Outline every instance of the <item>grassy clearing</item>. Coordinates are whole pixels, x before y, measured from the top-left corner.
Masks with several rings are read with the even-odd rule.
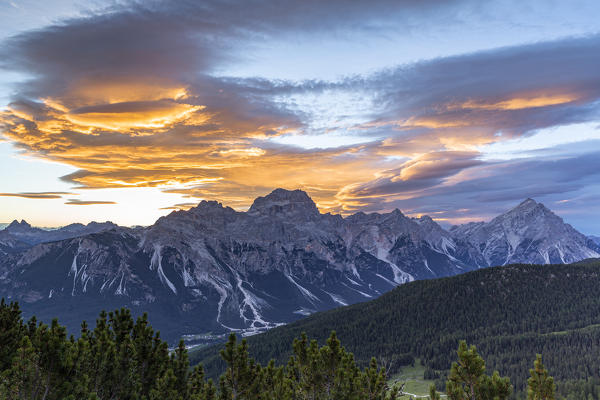
[[[416,360],[415,365],[403,367],[400,372],[391,377],[390,382],[395,383],[405,383],[404,392],[413,394],[420,397],[424,396],[428,396],[430,386],[434,384],[434,380],[425,380],[424,375],[425,367],[421,364],[420,360]],[[400,398],[403,400],[408,400],[411,396],[407,395]]]

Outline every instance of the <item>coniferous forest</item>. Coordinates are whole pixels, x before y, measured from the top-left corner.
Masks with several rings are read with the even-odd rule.
[[[227,368],[216,384],[210,379],[206,379],[201,365],[191,369],[186,348],[182,342],[171,351],[149,325],[146,314],[134,321],[129,310],[123,309],[108,313],[102,312],[93,331],[83,322],[80,338],[67,337],[67,331],[55,320],[49,326],[32,319],[23,324],[18,303],[6,304],[3,298],[0,304],[0,340],[2,344],[0,364],[0,399],[63,400],[97,399],[184,400],[302,400],[338,399],[343,400],[396,400],[406,395],[401,383],[389,384],[388,369],[378,366],[374,357],[363,370],[357,366],[353,354],[345,350],[333,331],[322,348],[315,340],[309,341],[305,334],[293,341],[292,353],[286,365],[278,367],[272,359],[266,366],[262,366],[249,357],[247,341],[238,342],[233,333],[219,354]],[[492,375],[486,374],[485,362],[474,346],[468,347],[465,341],[460,341],[457,353],[458,361],[453,363],[446,384],[447,398],[454,400],[480,399],[499,400],[509,399],[513,390],[509,378],[500,376],[496,370]],[[555,399],[555,386],[539,355],[528,379],[528,399]],[[441,399],[435,387],[430,387],[430,399]]]
[[[430,398],[469,399],[599,399],[600,383],[597,377],[600,334],[597,328],[600,306],[598,265],[577,266],[514,266],[484,270],[453,278],[408,284],[375,301],[313,316],[299,323],[240,341],[233,335],[218,350],[218,362],[208,356],[204,359],[213,371],[218,365],[220,376],[205,371],[201,364],[191,367],[190,356],[183,342],[171,350],[150,325],[147,314],[135,319],[127,308],[100,314],[93,329],[84,322],[76,336],[70,334],[55,319],[49,326],[32,319],[23,322],[18,304],[0,301],[0,399],[71,399],[163,399],[167,400],[262,399],[406,399],[402,383],[390,379],[395,369],[420,357],[427,367],[424,375],[437,380],[430,392]],[[278,345],[300,328],[305,330],[289,339],[286,351]],[[214,348],[191,354],[191,358],[213,353]],[[333,328],[342,328],[337,334],[331,331],[323,338],[320,331]],[[411,313],[406,310],[420,305],[421,309]],[[410,324],[409,319],[419,317],[421,322]],[[272,358],[263,361],[269,349]],[[421,303],[424,294],[431,301]]]
[[[292,343],[293,354],[286,366],[276,366],[273,361],[262,367],[249,357],[246,340],[238,343],[235,335],[231,335],[220,354],[228,368],[216,382],[206,379],[201,365],[191,369],[183,341],[175,349],[169,350],[167,345],[150,326],[146,314],[135,321],[127,309],[101,314],[93,330],[83,323],[79,339],[68,335],[66,331],[55,319],[49,326],[32,319],[26,323],[22,321],[18,304],[14,303],[6,304],[3,298],[0,308],[0,399],[63,400],[97,399],[184,400],[246,399],[266,400],[287,399],[354,399],[393,400],[399,396],[399,389],[387,384],[385,369],[379,368],[374,360],[364,369],[358,368],[351,353],[346,352],[333,333],[322,348],[303,336]]]
[[[250,354],[261,363],[273,359],[282,364],[290,356],[289,343],[304,332],[322,344],[333,329],[346,348],[353,353],[359,366],[366,366],[372,356],[389,367],[390,373],[419,360],[426,366],[425,377],[436,381],[437,389],[443,390],[452,363],[456,358],[456,349],[461,339],[475,345],[485,359],[488,368],[510,378],[514,388],[513,397],[525,398],[529,371],[538,354],[542,354],[546,365],[556,380],[558,395],[572,399],[600,399],[600,262],[594,261],[578,265],[516,265],[488,268],[452,277],[404,284],[375,300],[312,315],[294,323],[248,338]],[[223,372],[224,365],[218,354],[218,347],[208,347],[190,353],[192,363],[202,363],[210,377]]]

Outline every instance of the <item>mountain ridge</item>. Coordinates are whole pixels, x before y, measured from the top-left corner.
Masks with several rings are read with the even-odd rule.
[[[247,334],[253,334],[319,311],[373,299],[401,284],[415,280],[449,276],[492,265],[519,262],[573,261],[600,256],[600,248],[542,205],[530,199],[489,222],[470,224],[446,230],[429,217],[410,218],[398,210],[387,213],[357,213],[346,217],[321,213],[307,194],[300,190],[277,189],[267,195],[257,198],[247,212],[240,212],[215,201],[203,201],[189,210],[172,212],[147,227],[128,228],[106,223],[56,230],[68,238],[31,243],[42,235],[54,234],[17,222],[12,229],[0,231],[0,295],[21,301],[24,312],[46,319],[71,309],[73,322],[94,317],[103,304],[119,304],[131,307],[136,312],[151,311],[162,318],[159,325],[171,339],[186,334],[240,330]],[[81,303],[91,303],[89,310],[76,311]],[[76,236],[84,228],[94,231]],[[19,236],[9,232],[23,229]]]

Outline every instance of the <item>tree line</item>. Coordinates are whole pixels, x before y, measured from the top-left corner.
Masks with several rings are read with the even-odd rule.
[[[389,370],[377,364],[373,357],[364,369],[358,366],[352,353],[347,351],[333,331],[323,347],[303,334],[292,342],[292,354],[286,364],[277,366],[274,360],[263,366],[250,357],[246,340],[238,341],[234,333],[219,353],[227,368],[216,382],[206,378],[202,365],[191,368],[186,347],[182,341],[172,351],[149,324],[147,314],[134,320],[128,309],[100,313],[93,330],[83,321],[79,338],[68,336],[65,328],[54,319],[50,325],[37,322],[35,318],[23,323],[18,303],[6,303],[2,298],[0,305],[0,399],[61,400],[306,400],[396,400],[405,395],[402,384],[389,382]],[[509,400],[513,389],[508,377],[501,377],[497,371],[487,376],[484,361],[473,346],[469,347],[461,340],[457,353],[458,359],[452,366],[446,384],[447,397],[451,400]],[[530,370],[528,400],[547,400],[555,398],[555,385],[538,356],[534,369]],[[431,399],[441,399],[433,385],[430,390]]]

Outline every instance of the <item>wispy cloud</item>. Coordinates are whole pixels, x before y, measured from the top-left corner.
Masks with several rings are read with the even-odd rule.
[[[70,205],[104,205],[117,204],[116,202],[112,201],[89,200],[69,199],[68,199],[65,203],[65,204]]]
[[[5,197],[16,197],[30,199],[59,199],[66,195],[72,195],[75,193],[65,192],[21,192],[19,193],[0,193],[0,196]]]
[[[167,210],[188,210],[198,205],[198,203],[179,203],[172,206],[164,207],[163,207],[160,209]]]

